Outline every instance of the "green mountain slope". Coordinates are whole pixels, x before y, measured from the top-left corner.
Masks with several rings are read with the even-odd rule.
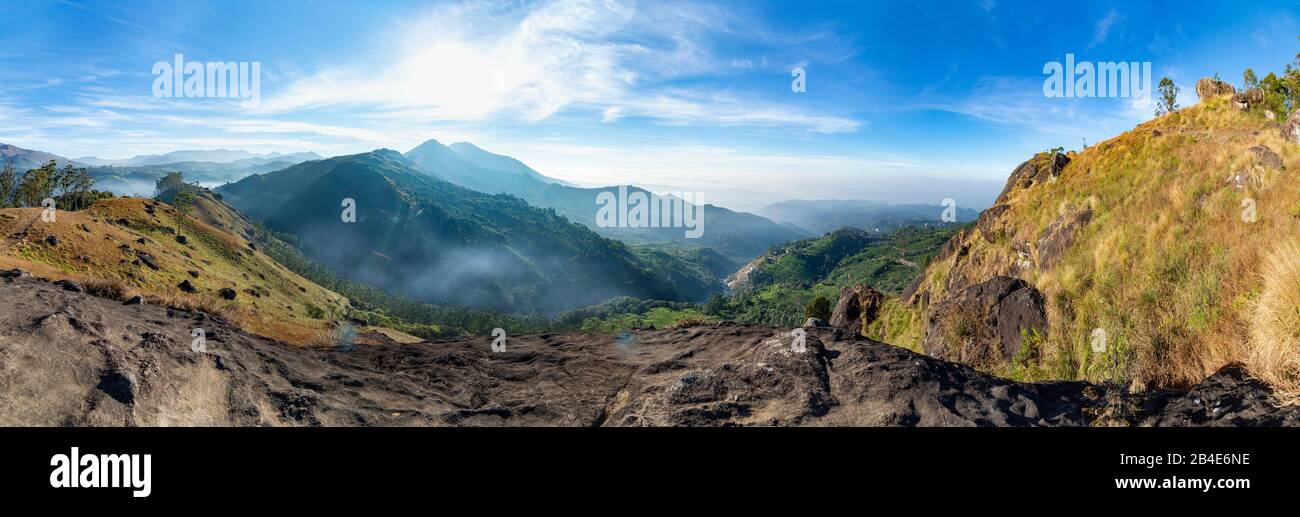
[[[55,161],[58,167],[62,168],[70,164],[77,166],[81,164],[61,156],[41,151],[31,150],[7,144],[0,143],[0,165],[7,164],[12,164],[15,170],[20,173],[43,166],[50,161]]]
[[[600,227],[596,224],[597,196],[602,192],[618,192],[618,186],[599,188],[578,188],[542,175],[516,159],[491,153],[468,143],[457,143],[449,147],[430,139],[403,155],[434,177],[477,191],[491,194],[508,193],[523,199],[534,206],[554,209],[558,214],[590,228],[603,236],[634,244],[671,243],[698,248],[714,248],[733,261],[743,262],[757,255],[772,245],[808,236],[754,214],[736,212],[707,203],[704,209],[704,234],[697,238],[686,238],[684,228],[650,228]],[[650,192],[630,185],[627,192]]]
[[[495,154],[482,149],[468,142],[452,143],[448,148],[457,154],[460,158],[473,165],[485,169],[528,177],[544,183],[552,183],[564,185],[570,185],[560,180],[545,176],[516,159],[508,156]]]
[[[841,288],[859,284],[867,284],[889,295],[896,295],[918,276],[948,239],[961,229],[957,227],[941,228],[906,227],[882,237],[853,227],[838,230],[823,237],[793,242],[772,250],[748,264],[727,281],[733,286],[733,295],[711,300],[705,309],[712,315],[741,322],[779,326],[802,325],[805,305],[816,296],[824,296],[833,304],[838,297]],[[891,296],[887,304],[897,304]]]
[[[436,179],[394,151],[381,151],[308,162],[264,175],[256,175],[218,189],[228,203],[275,230],[295,235],[305,255],[359,282],[430,301],[524,312],[545,312],[593,304],[618,296],[670,300],[700,299],[717,290],[707,278],[691,277],[695,269],[666,255],[648,263],[622,243],[604,238],[552,211],[536,208],[512,196],[483,194]],[[343,222],[344,199],[356,201],[356,222]]]
[[[521,169],[505,162],[487,157],[464,148],[459,152],[440,143],[436,140],[430,139],[404,154],[404,157],[435,177],[469,189],[490,194],[507,193],[517,195],[540,188],[547,184],[543,177],[525,166]],[[471,159],[466,159],[463,155],[469,155]]]
[[[660,228],[598,227],[596,219],[598,205],[595,200],[601,192],[617,193],[619,189],[615,186],[600,188],[577,188],[551,184],[540,189],[519,193],[520,197],[535,205],[554,209],[557,213],[591,228],[604,236],[631,243],[672,243],[683,246],[714,249],[733,261],[744,262],[763,252],[770,246],[805,237],[806,235],[757,215],[734,211],[706,203],[703,207],[703,233],[697,238],[687,238],[684,228]],[[629,185],[626,192],[650,193],[650,191]]]

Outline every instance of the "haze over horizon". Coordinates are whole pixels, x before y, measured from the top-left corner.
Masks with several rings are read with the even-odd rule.
[[[128,7],[105,1],[25,2],[7,9],[15,23],[0,38],[0,142],[72,157],[124,158],[187,149],[238,149],[257,153],[313,151],[328,156],[389,148],[404,152],[433,137],[446,144],[463,140],[518,159],[546,175],[585,186],[631,183],[658,191],[703,192],[704,201],[747,211],[787,199],[852,199],[935,203],[952,196],[963,206],[981,208],[991,202],[1012,168],[1035,152],[1059,146],[1071,149],[1119,134],[1153,115],[1150,99],[1048,98],[1043,95],[1043,64],[1074,54],[1082,61],[1151,61],[1155,77],[1169,76],[1182,88],[1181,105],[1195,104],[1194,80],[1217,73],[1235,84],[1246,67],[1265,70],[1292,58],[1300,26],[1293,3],[1280,1],[1246,12],[1225,1],[1172,11],[1161,6],[982,1],[804,5],[743,3],[523,2],[518,4],[396,1],[361,6],[340,2],[149,3]],[[260,62],[260,105],[246,108],[234,99],[158,98],[152,95],[154,62],[171,61],[177,53],[189,61]],[[791,92],[791,70],[805,69],[807,92]],[[1062,16],[1087,23],[1057,24]]]

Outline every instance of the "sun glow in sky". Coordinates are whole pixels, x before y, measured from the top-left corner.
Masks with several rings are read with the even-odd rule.
[[[1182,105],[1194,103],[1194,80],[1216,73],[1237,84],[1243,70],[1278,71],[1300,51],[1300,10],[1294,2],[1219,2],[1178,9],[1144,3],[953,1],[865,2],[795,2],[555,1],[551,2],[131,1],[6,1],[7,28],[0,32],[0,142],[67,156],[113,158],[177,150],[222,148],[335,155],[387,148],[405,151],[431,137],[447,143],[463,140],[518,158],[544,174],[584,185],[632,183],[656,190],[702,192],[706,201],[749,210],[783,199],[856,199],[936,203],[949,196],[974,209],[989,204],[1013,167],[1036,151],[1059,146],[1071,149],[1118,134],[1153,114],[1145,99],[1051,99],[1042,95],[1043,65],[1071,53],[1090,61],[1150,61],[1156,77],[1169,76],[1182,87]],[[261,62],[261,103],[253,108],[231,99],[155,98],[151,65],[180,53],[188,60]],[[807,92],[791,92],[791,70],[806,70]]]

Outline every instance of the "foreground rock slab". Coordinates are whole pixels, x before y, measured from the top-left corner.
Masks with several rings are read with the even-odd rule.
[[[736,425],[1007,426],[1162,425],[1300,425],[1300,408],[1278,408],[1267,388],[1229,367],[1190,391],[1130,395],[1119,389],[1079,382],[1017,383],[882,343],[854,337],[842,329],[785,329],[719,324],[621,334],[546,334],[509,337],[505,352],[491,352],[491,337],[406,344],[360,345],[329,350],[300,348],[252,335],[208,315],[97,298],[28,276],[5,274],[0,283],[0,425],[145,426],[407,426],[729,426]],[[204,340],[196,343],[194,329],[203,329]]]

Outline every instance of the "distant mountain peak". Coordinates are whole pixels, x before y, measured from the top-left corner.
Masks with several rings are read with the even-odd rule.
[[[448,147],[454,150],[474,150],[487,152],[473,143],[463,141],[450,144]]]
[[[14,168],[20,172],[39,167],[52,160],[60,167],[68,165],[81,166],[79,162],[51,153],[28,149],[0,142],[0,164],[5,163],[13,164]]]

